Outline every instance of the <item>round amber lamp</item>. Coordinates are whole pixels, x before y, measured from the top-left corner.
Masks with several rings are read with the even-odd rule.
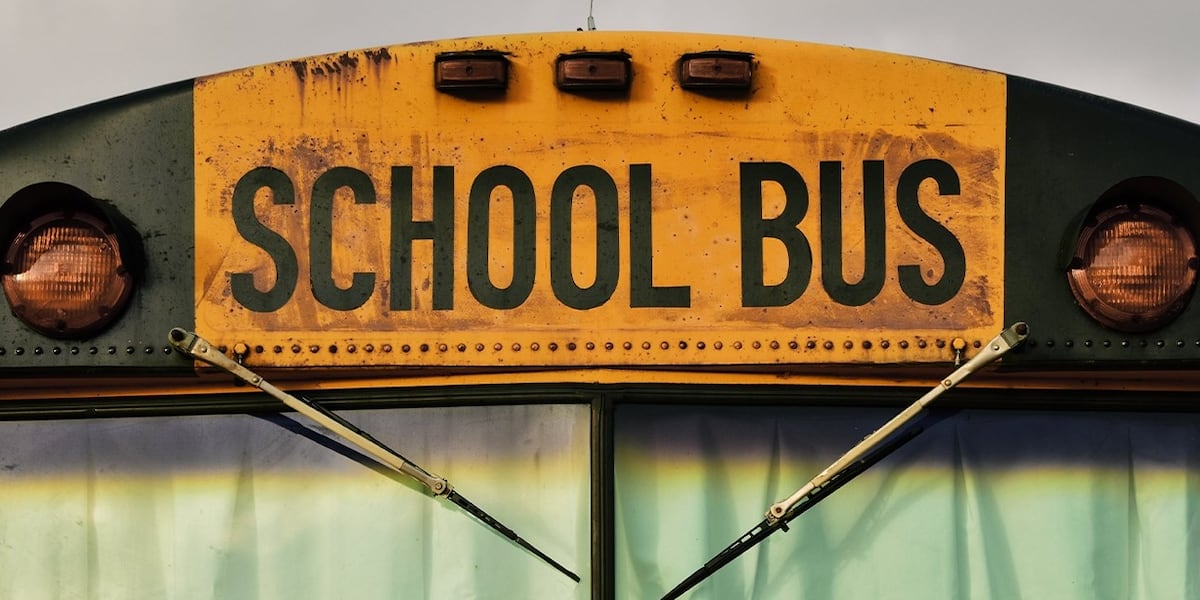
[[[1155,329],[1167,323],[1183,311],[1195,285],[1197,265],[1195,241],[1190,231],[1165,211],[1151,206],[1122,205],[1099,212],[1080,232],[1068,276],[1071,289],[1078,303],[1096,321],[1117,331],[1140,332]]]
[[[13,237],[6,253],[3,268],[3,290],[13,314],[31,328],[54,338],[81,338],[102,329],[118,315],[129,300],[133,286],[132,278],[122,260],[118,239],[104,220],[86,213],[55,212],[33,220],[25,230]]]

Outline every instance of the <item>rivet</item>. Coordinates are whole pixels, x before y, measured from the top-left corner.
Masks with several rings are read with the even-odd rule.
[[[791,340],[788,345],[790,350],[797,350],[799,347],[799,343],[795,340]]]
[[[1088,339],[1083,342],[1084,346],[1090,348],[1093,344],[1092,340]]]
[[[1065,340],[1063,345],[1067,348],[1073,348],[1074,346],[1074,341],[1072,340]]]
[[[663,340],[660,344],[660,348],[663,350],[667,350],[671,347],[670,346],[669,342]]]
[[[716,341],[713,346],[716,350],[720,350],[723,349],[723,343],[720,341]]]
[[[478,352],[482,352],[485,348],[484,344],[478,342],[475,346],[475,350]]]
[[[133,346],[127,346],[126,349],[126,353],[130,355],[134,354],[136,352],[136,348]]]
[[[169,346],[164,346],[163,349],[163,353],[167,355],[171,354],[173,349]],[[77,349],[73,348],[73,351],[77,351]]]
[[[328,349],[329,353],[334,354],[338,353],[338,347],[337,345],[333,345],[331,344]]]
[[[440,343],[438,346],[438,351],[441,352],[445,352],[449,349],[448,345],[444,343]]]
[[[309,349],[310,353],[317,353],[320,351],[320,347],[317,345],[310,345]]]
[[[868,340],[863,340],[862,345],[863,349],[868,350],[872,348],[872,342]]]
[[[403,344],[401,347],[401,352],[403,353],[407,353],[411,352],[412,348],[411,345],[407,344]]]
[[[384,353],[391,353],[393,350],[393,346],[390,344],[383,344],[381,347],[381,351]]]
[[[610,341],[605,343],[605,349],[609,351],[613,350],[614,348],[614,344]]]
[[[688,345],[686,341],[681,340],[678,344],[678,346],[681,350],[686,349],[687,349]]]
[[[1142,339],[1140,340],[1139,341],[1139,347],[1144,348],[1148,346],[1148,342],[1146,339]]]
[[[1181,348],[1185,346],[1185,341],[1181,339],[1179,341],[1178,339],[1176,345]]]
[[[1,347],[0,348],[0,356],[4,356],[6,353],[6,352],[5,348]]]
[[[707,347],[706,346],[705,342],[701,341],[698,341],[696,345],[698,350],[703,350]]]
[[[291,348],[292,352],[297,354],[301,352],[301,346],[297,344],[294,344]]]
[[[586,349],[590,351],[595,349],[595,344],[590,341],[585,344]]]
[[[644,350],[648,350],[652,347],[651,346],[650,342],[646,341],[642,343],[642,349]]]
[[[70,351],[71,355],[78,355],[79,353],[79,348],[77,347],[72,347]],[[170,348],[166,346],[166,352],[168,353],[170,352]]]
[[[351,344],[347,346],[347,352],[352,354],[357,352],[357,346],[353,344]]]
[[[927,347],[927,343],[926,341],[922,339],[923,340],[918,340],[917,344],[919,348],[923,349]]]
[[[220,353],[224,354],[228,352],[228,347],[225,345],[219,345],[218,349]]]
[[[1106,339],[1102,343],[1103,347],[1108,348],[1111,346],[1111,341]]]
[[[51,352],[55,355],[60,355],[61,353],[61,349],[57,346],[52,348]],[[147,350],[151,351],[152,353],[152,349],[148,347]]]
[[[975,340],[973,343],[973,347],[977,349],[981,347],[983,343],[979,340]]]
[[[899,343],[899,347],[902,349],[907,349],[909,346],[909,342],[906,340],[901,340]]]
[[[567,347],[568,351],[575,351],[577,348],[577,344],[574,342],[568,342]]]
[[[457,351],[461,353],[466,351],[467,347],[465,343],[459,343],[456,347]]]
[[[743,349],[742,348],[742,343],[739,341],[735,341],[733,344],[734,349],[739,350]]]
[[[146,346],[144,350],[145,354],[149,355],[154,353],[154,348],[151,346]],[[54,351],[55,354],[58,354],[58,348],[55,348]]]
[[[755,340],[757,341],[752,342],[752,348],[756,349],[756,350],[761,348],[763,346],[762,345],[759,341]]]
[[[430,347],[428,343],[423,343],[419,345],[419,350],[424,353],[429,351]]]
[[[540,345],[536,342],[530,344],[530,349],[533,351],[539,351],[540,349]]]
[[[14,349],[14,354],[18,356],[24,355],[25,351],[23,347],[18,347]]]
[[[1054,347],[1055,343],[1053,339],[1050,339],[1045,342],[1046,347],[1050,348]]]
[[[90,346],[89,351],[88,351],[90,355],[94,355],[98,353],[99,349],[97,347],[93,346],[91,348]]]
[[[628,341],[624,342],[623,347],[626,350],[631,350],[632,348],[632,343]]]
[[[548,344],[548,349],[552,352],[557,351],[558,347],[558,345],[556,342],[552,342]]]
[[[946,344],[945,340],[941,339],[937,339],[939,340],[936,340],[936,347],[940,349],[944,349],[946,345]]]
[[[1128,340],[1122,340],[1120,343],[1121,347],[1126,348],[1128,348],[1130,344]]]
[[[888,349],[890,346],[890,341],[886,340],[882,340],[880,344],[882,349]]]
[[[1162,339],[1156,341],[1156,346],[1160,348],[1164,347],[1165,343]]]
[[[107,353],[110,355],[115,355],[118,349],[114,346],[109,346],[107,349]]]
[[[844,342],[843,347],[847,350],[849,350],[853,348],[853,342],[848,340]]]
[[[504,346],[500,343],[495,343],[493,347],[495,351],[502,351]]]
[[[832,350],[834,345],[832,341],[831,341],[826,340],[823,344],[823,348],[828,351],[828,350]]]
[[[516,343],[512,344],[512,349],[514,352],[518,352],[521,350],[521,346],[519,343]]]
[[[816,344],[815,340],[808,340],[806,343],[806,349],[811,350],[815,349],[816,345]]]
[[[33,351],[34,356],[35,355],[39,355],[43,354],[43,349],[40,347],[35,347]]]

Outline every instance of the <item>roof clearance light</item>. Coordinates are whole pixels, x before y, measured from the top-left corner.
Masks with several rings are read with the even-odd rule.
[[[566,91],[620,91],[629,89],[632,73],[630,55],[624,52],[580,52],[571,54],[560,55],[556,62],[556,84],[559,89]]]
[[[4,293],[15,316],[33,329],[53,338],[82,338],[103,328],[119,315],[131,297],[133,279],[122,258],[120,244],[111,226],[99,217],[79,212],[58,211],[34,219],[27,228],[14,236],[6,251],[2,277]]]
[[[1110,328],[1125,332],[1144,332],[1163,326],[1182,312],[1195,286],[1198,262],[1193,234],[1169,213],[1152,206],[1125,204],[1102,211],[1086,223],[1080,232],[1068,273],[1069,284],[1077,301],[1093,319]]]
[[[748,53],[725,51],[710,51],[683,55],[679,62],[679,80],[682,88],[697,91],[714,90],[746,90],[750,88],[753,72],[752,55]]]
[[[506,90],[508,82],[508,60],[501,52],[492,50],[445,53],[436,56],[434,72],[436,89],[448,92],[476,90]]]

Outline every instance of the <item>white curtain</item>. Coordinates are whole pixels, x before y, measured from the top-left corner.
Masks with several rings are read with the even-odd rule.
[[[1200,598],[1200,415],[966,410],[953,413],[803,515],[697,587],[685,599],[1051,599]],[[620,406],[616,420],[617,598],[658,598],[764,518],[768,505],[785,498],[899,410],[873,408],[637,406]]]
[[[464,496],[586,580],[575,583],[443,499],[434,499],[404,476],[388,476],[295,431],[299,417],[208,416],[0,422],[0,599],[300,599],[587,598],[590,566],[589,409],[582,404],[398,409],[342,412],[349,420],[425,469],[449,479]]]

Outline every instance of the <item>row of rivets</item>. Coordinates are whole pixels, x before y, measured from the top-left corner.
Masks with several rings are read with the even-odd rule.
[[[21,345],[10,350],[13,356],[23,356],[28,353],[39,356],[48,355],[58,356],[63,354],[78,355],[85,353],[89,355],[98,355],[102,354],[117,355],[121,350],[117,346],[99,347],[93,346],[86,348],[74,346],[65,349],[57,346],[46,349],[39,346],[27,349]],[[132,355],[138,352],[140,348],[133,346],[128,346],[123,349],[125,354]],[[154,354],[156,349],[152,346],[144,346],[141,351],[148,355]],[[9,349],[0,346],[0,357],[9,354]],[[165,354],[170,354],[173,350],[168,346],[164,346],[161,351]]]
[[[1106,339],[1097,341],[1089,339],[1078,340],[1068,339],[1057,342],[1053,339],[1042,340],[1028,339],[1025,344],[1031,348],[1041,345],[1047,348],[1054,348],[1059,345],[1068,349],[1080,346],[1087,348],[1097,347],[1110,348],[1116,346],[1122,348],[1146,348],[1152,345],[1157,348],[1164,348],[1171,346],[1182,348],[1188,345],[1187,341],[1180,339],[1171,341],[1162,339],[1156,340],[1152,342],[1144,339],[1133,341],[1125,339],[1117,341]],[[1200,339],[1192,341],[1195,346],[1200,347]]]
[[[815,340],[781,342],[775,339],[767,342],[756,340],[747,345],[740,341],[733,341],[727,345],[735,350],[742,350],[748,347],[758,351],[765,348],[776,350],[786,347],[792,350],[814,350],[820,348],[830,351],[839,346],[847,351],[856,348],[855,341],[845,340],[839,344],[829,339],[819,343]],[[346,353],[373,352],[391,353],[395,350],[393,345],[385,343],[377,347],[373,344],[339,346],[335,343],[325,348],[316,344],[273,345],[269,350],[277,355],[289,351],[293,354],[328,352],[333,355],[344,349]],[[454,350],[463,354],[471,349],[479,353],[489,349],[498,352],[505,350],[506,344],[497,342],[489,346],[483,343],[468,344],[458,343],[452,346],[446,343],[401,344],[398,350],[403,353],[436,351],[442,353]],[[620,345],[626,352],[639,348],[644,351],[650,351],[656,348],[666,351],[676,347],[680,350],[687,350],[690,346],[688,341],[671,342],[662,340],[656,344],[650,341],[643,341],[639,344],[626,340]],[[609,340],[601,344],[590,341],[581,344],[574,342],[565,343],[549,342],[545,346],[551,353],[563,348],[569,351],[575,351],[582,347],[589,351],[602,347],[606,351],[617,349],[617,344]],[[895,345],[903,350],[913,347],[924,349],[930,346],[930,341],[922,339],[914,341],[900,340]],[[893,343],[887,339],[877,342],[864,340],[856,344],[865,350],[871,350],[877,345],[882,349],[890,349]],[[722,350],[727,346],[723,341],[717,341],[710,344],[699,340],[693,344],[697,350],[713,349]],[[530,351],[540,351],[543,345],[535,341],[527,346]],[[519,343],[512,343],[508,348],[516,353],[526,348]],[[268,352],[264,345],[255,345],[252,349],[254,353],[261,354]],[[931,343],[941,350],[947,346],[947,341],[939,339]],[[981,348],[982,342],[978,340],[972,343],[974,348]],[[218,348],[223,353],[228,353],[228,347],[223,345]]]

